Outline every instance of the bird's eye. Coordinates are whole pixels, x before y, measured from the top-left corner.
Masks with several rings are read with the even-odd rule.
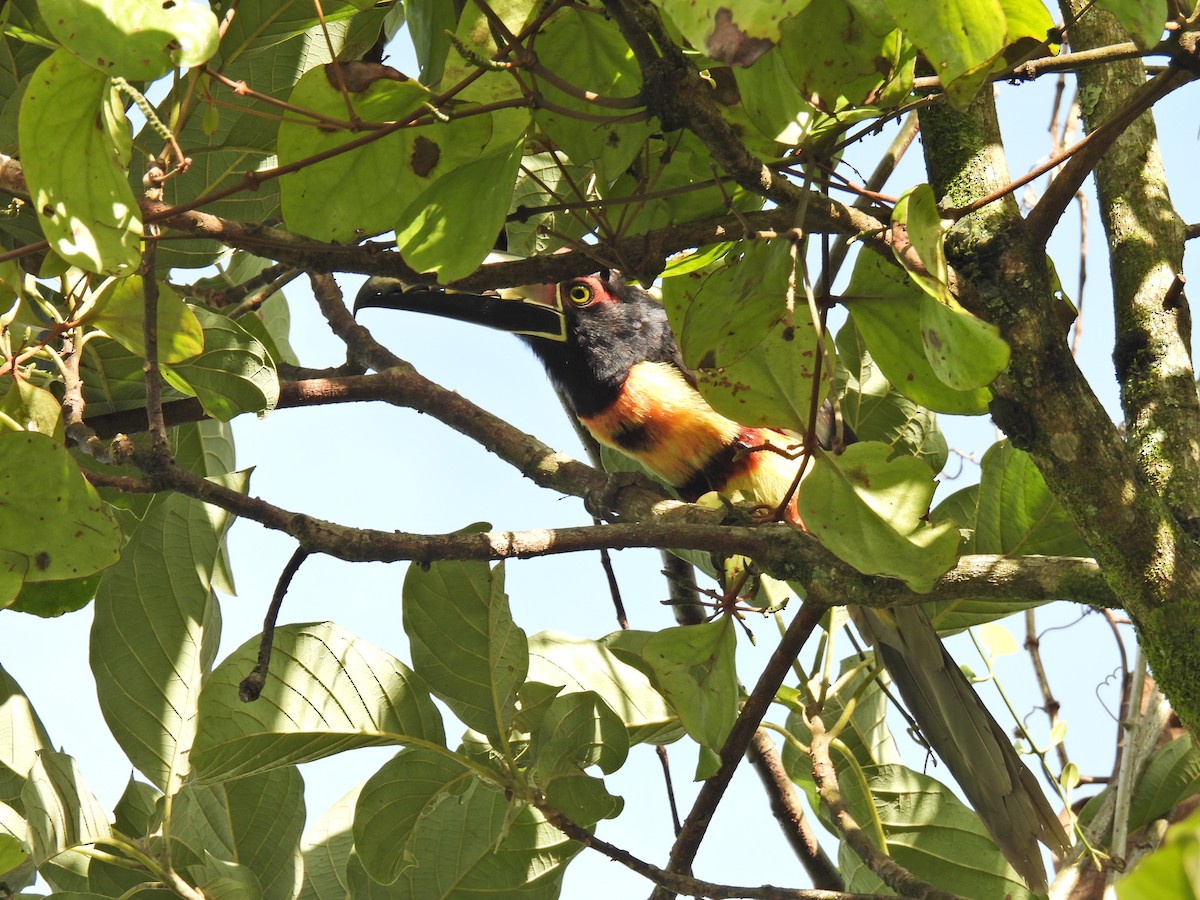
[[[593,298],[593,291],[588,285],[581,283],[576,283],[569,286],[566,290],[566,296],[573,304],[581,306],[590,302]]]

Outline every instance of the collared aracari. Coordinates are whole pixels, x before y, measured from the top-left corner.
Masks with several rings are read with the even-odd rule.
[[[794,454],[752,450],[766,445],[793,451],[799,439],[791,433],[741,425],[719,414],[703,399],[683,362],[663,308],[648,292],[627,283],[614,271],[522,290],[515,296],[465,294],[409,287],[394,279],[372,277],[359,292],[354,308],[375,307],[422,312],[503,330],[520,336],[537,355],[582,425],[601,443],[633,457],[691,501],[712,490],[727,494],[737,491],[753,502],[776,506],[791,487],[798,464]],[[928,743],[944,761],[1010,863],[1035,892],[1045,893],[1047,883],[1037,841],[1062,854],[1069,844],[1063,828],[1033,776],[941,642],[921,606],[888,609],[854,608],[854,622],[871,642]],[[828,447],[834,424],[826,406],[818,420],[818,438]]]

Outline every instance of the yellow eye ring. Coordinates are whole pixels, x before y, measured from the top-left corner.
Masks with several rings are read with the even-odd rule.
[[[584,283],[576,283],[569,286],[565,292],[567,297],[573,304],[581,306],[587,304],[592,300],[594,295],[592,289]]]

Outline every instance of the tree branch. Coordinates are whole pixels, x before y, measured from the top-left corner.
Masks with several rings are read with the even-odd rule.
[[[766,712],[801,649],[830,607],[829,594],[819,585],[813,585],[808,599],[797,611],[760,675],[758,681],[745,702],[720,752],[721,765],[717,772],[703,783],[671,851],[666,871],[673,873],[689,872],[712,817]],[[664,900],[674,895],[671,890],[659,887],[652,896],[657,900]]]
[[[604,841],[570,820],[557,810],[540,803],[537,808],[546,816],[547,820],[570,838],[598,852],[636,872],[673,894],[717,900],[733,900],[738,897],[753,900],[893,900],[889,895],[846,893],[840,890],[815,890],[792,889],[767,885],[755,887],[722,885],[704,881],[690,876],[664,870],[640,859],[619,847]]]
[[[777,748],[765,730],[761,728],[756,731],[747,754],[749,761],[760,777],[768,796],[772,812],[785,836],[816,887],[829,890],[845,890],[845,884],[837,867],[821,847],[796,793],[795,786],[784,770]]]

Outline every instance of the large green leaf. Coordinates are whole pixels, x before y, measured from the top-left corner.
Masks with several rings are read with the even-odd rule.
[[[101,293],[93,307],[81,318],[81,322],[101,329],[135,354],[145,356],[144,328],[145,314],[144,284],[141,276],[133,275],[113,282]],[[202,352],[204,345],[203,328],[192,310],[172,288],[164,284],[158,286],[157,315],[158,358],[161,363],[179,363]]]
[[[907,454],[923,460],[934,474],[941,473],[949,454],[948,444],[938,425],[935,414],[906,397],[893,386],[866,350],[856,329],[849,323],[838,332],[836,340],[839,368],[839,383],[844,382],[844,392],[839,399],[839,410],[847,427],[860,440],[881,442],[891,447],[894,455]]]
[[[907,95],[911,87],[914,53],[912,47],[887,15],[866,16],[857,4],[841,0],[811,0],[803,9],[783,21],[778,49],[795,91],[819,109],[832,111],[850,106],[891,106]]]
[[[485,562],[441,561],[426,567],[410,565],[403,587],[403,624],[411,645],[413,665],[432,690],[469,727],[493,738],[507,734],[512,724],[518,690],[528,671],[528,648],[525,633],[514,624],[503,587],[503,565],[490,568]]]
[[[885,5],[905,34],[920,50],[940,79],[952,104],[959,108],[964,108],[990,74],[994,62],[1004,49],[1007,36],[1006,20],[1001,0],[975,0],[969,3],[947,2],[916,4],[901,0],[885,0]]]
[[[641,71],[627,42],[612,19],[569,7],[541,30],[534,45],[540,64],[576,87],[606,98],[634,98],[641,91]],[[536,85],[546,99],[567,112],[540,107],[535,111],[535,121],[556,146],[575,164],[593,163],[603,182],[612,182],[632,164],[655,127],[651,121],[618,121],[636,109],[612,109],[564,92],[547,81],[536,80]]]
[[[40,750],[21,796],[29,828],[28,839],[34,861],[38,865],[73,847],[85,846],[110,837],[111,833],[107,813],[85,783],[72,757],[50,750]]]
[[[963,897],[1030,900],[1033,896],[1002,855],[975,813],[959,800],[950,789],[930,777],[896,764],[866,770],[867,780],[865,786],[853,777],[839,778],[839,786],[852,812],[860,823],[870,822],[873,817],[867,804],[873,802],[887,842],[886,852],[900,865],[945,890]],[[883,889],[876,876],[843,844],[838,856],[848,890],[873,893]]]
[[[19,120],[19,136],[25,177],[43,230],[52,247],[63,259],[88,271],[115,274],[132,271],[140,259],[141,215],[126,175],[132,149],[128,123],[120,101],[107,76],[86,65],[64,49],[47,58],[34,73],[23,100]],[[90,127],[79,128],[81,122],[92,123]]]
[[[643,658],[652,671],[656,686],[675,710],[688,734],[702,746],[715,753],[720,750],[736,718],[739,690],[735,665],[736,638],[731,618],[723,617],[713,622],[663,629],[646,640],[642,652]]]
[[[354,846],[365,870],[372,879],[387,884],[394,882],[406,867],[415,863],[408,843],[422,818],[447,797],[461,795],[475,778],[471,770],[447,753],[439,753],[422,748],[406,748],[372,775],[363,786],[359,794],[353,822]]]
[[[200,875],[208,858],[238,864],[253,874],[263,900],[293,900],[303,878],[300,841],[304,818],[303,781],[295,767],[285,767],[216,785],[188,785],[173,799],[169,834],[173,842],[172,863],[194,873],[198,883],[204,883]]]
[[[357,149],[343,153],[282,178],[280,188],[284,218],[291,229],[317,239],[344,242],[361,235],[393,230],[410,202],[439,177],[477,159],[492,137],[491,116],[475,115],[419,127],[406,127]],[[394,70],[376,66],[359,77],[351,96],[356,115],[365,121],[378,123],[400,120],[419,112],[431,95],[423,86]],[[314,122],[308,123],[290,118],[280,124],[278,143],[280,163],[287,164],[338,148],[362,136]],[[311,70],[297,84],[288,102],[340,121],[347,117],[346,102],[326,66]]]
[[[960,550],[964,553],[1012,555],[1090,556],[1090,552],[1062,507],[1053,496],[1029,456],[1004,440],[992,445],[982,458],[980,483],[961,490],[943,500],[930,514],[931,522],[950,523],[970,531]],[[1041,603],[1012,598],[1005,601],[964,599],[930,604],[927,611],[939,632],[953,631],[994,620]]]
[[[481,893],[518,900],[553,900],[558,897],[563,867],[583,846],[568,839],[533,808],[522,804],[514,805],[502,791],[476,780],[462,796],[447,796],[419,821],[409,845],[416,865],[403,871],[394,896],[416,900],[477,900]]]
[[[209,59],[216,50],[218,39],[218,20],[208,5],[189,0],[169,3],[131,3],[126,0],[39,0],[42,14],[55,37],[83,61],[109,76],[122,76],[132,81],[152,81],[176,67],[195,67]]]
[[[889,264],[877,254],[862,251],[858,256],[851,281],[843,297],[854,323],[874,360],[891,383],[906,396],[929,409],[939,412],[972,415],[985,413],[992,394],[983,386],[967,389],[954,388],[943,379],[942,372],[961,366],[964,374],[960,377],[978,384],[987,384],[1000,371],[983,368],[989,357],[981,360],[968,356],[965,348],[951,347],[943,340],[941,316],[968,314],[930,310],[928,324],[938,338],[937,346],[927,353],[926,306],[947,309],[914,283],[900,267]],[[931,355],[939,359],[939,369],[933,366]]]
[[[862,442],[849,445],[839,457],[824,453],[817,454],[799,492],[798,510],[807,530],[833,552],[865,574],[884,575],[900,579],[915,591],[924,592],[957,561],[959,534],[954,524],[930,525],[925,519],[935,485],[928,467],[913,457],[890,458],[890,448],[883,444]]]
[[[20,796],[27,774],[36,762],[38,751],[53,748],[49,736],[27,697],[14,679],[0,667],[0,801],[13,806],[20,812]]]
[[[747,244],[739,256],[729,258],[725,264],[707,274],[695,273],[665,280],[663,302],[685,364],[691,369],[721,369],[738,362],[762,343],[787,313],[786,299],[789,279],[793,271],[793,262],[787,241],[764,241]],[[802,347],[806,340],[812,345],[812,321],[797,311],[801,327],[797,329],[796,340]]]
[[[431,743],[444,744],[442,721],[420,678],[391,655],[332,623],[280,626],[275,633],[269,677],[257,702],[243,703],[239,698],[239,685],[256,665],[259,641],[255,638],[245,643],[214,670],[205,683],[200,697],[198,730],[190,760],[203,781],[209,783],[317,759],[356,747]]]
[[[278,402],[280,387],[274,361],[264,346],[233,320],[199,306],[193,306],[193,311],[204,330],[204,351],[182,362],[163,367],[164,378],[178,390],[196,395],[208,414],[222,421],[227,421],[242,412],[270,412]]]
[[[474,271],[494,247],[510,207],[511,195],[507,188],[514,182],[521,159],[522,140],[491,151],[442,175],[406,208],[395,224],[397,247],[413,270],[436,273],[439,282],[446,283],[462,278]]]
[[[1156,45],[1162,37],[1168,15],[1168,3],[1163,0],[1097,0],[1096,7],[1112,13],[1140,47],[1148,49]]]
[[[630,742],[664,744],[679,738],[681,730],[674,712],[643,671],[623,661],[602,643],[555,632],[542,632],[529,637],[529,681],[562,687],[564,693],[592,691],[598,694],[621,719],[628,730]]]
[[[65,447],[47,435],[24,431],[0,432],[0,567],[12,571],[17,580],[8,584],[19,588],[20,583],[69,580],[96,573],[117,561],[121,538],[121,531],[92,486],[88,483]]]
[[[227,79],[252,85],[256,93],[285,101],[303,72],[330,61],[330,50],[347,59],[357,59],[377,38],[385,10],[366,12],[347,20],[354,8],[338,3],[322,3],[326,24],[320,25],[314,5],[306,0],[250,0],[238,3],[237,14],[231,17],[214,64]],[[277,118],[261,115],[262,103],[255,97],[212,86],[212,101],[189,79],[180,79],[157,109],[162,120],[173,121],[180,109],[184,119],[175,132],[193,162],[185,177],[169,179],[163,196],[167,203],[185,203],[231,187],[244,179],[245,173],[272,167],[276,162]],[[259,222],[279,217],[279,181],[272,179],[205,204],[204,211],[238,221]],[[222,254],[222,246],[210,238],[164,241],[158,247],[159,266],[203,267],[211,264]],[[148,124],[138,138],[152,147],[158,140]]]
[[[220,626],[211,580],[223,537],[233,519],[229,513],[180,495],[171,495],[151,510],[128,541],[119,563],[107,572],[97,592],[91,639],[91,667],[96,679],[101,710],[114,737],[137,768],[158,788],[173,793],[189,772],[188,753],[195,734],[200,687],[215,658]],[[249,481],[244,474],[225,479],[230,487],[244,491]]]
[[[1185,734],[1172,740],[1155,750],[1145,767],[1134,790],[1130,803],[1128,827],[1131,832],[1155,819],[1165,816],[1176,804],[1200,791],[1200,755],[1190,734]]]

